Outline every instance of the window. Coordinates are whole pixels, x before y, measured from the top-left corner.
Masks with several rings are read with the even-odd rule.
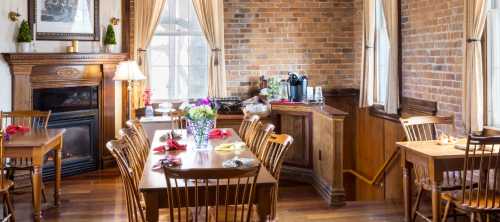
[[[491,8],[488,13],[487,24],[486,30],[487,30],[487,77],[488,103],[488,125],[498,127],[500,127],[500,57],[500,0],[491,0],[489,4]]]
[[[384,15],[382,3],[382,0],[376,0],[375,3],[375,79],[376,87],[374,101],[377,104],[385,104],[388,91],[388,83],[389,61],[389,57],[390,45],[389,38],[386,25],[386,21]]]
[[[149,48],[148,53],[150,60],[150,74],[149,78],[152,91],[152,100],[157,101],[180,99],[189,99],[206,97],[208,93],[208,46],[198,21],[197,16],[191,1],[179,0],[169,0],[162,14]]]

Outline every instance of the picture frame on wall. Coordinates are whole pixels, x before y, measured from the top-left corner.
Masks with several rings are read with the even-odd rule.
[[[63,40],[100,41],[99,17],[99,0],[28,0],[29,21],[31,28],[37,40]]]

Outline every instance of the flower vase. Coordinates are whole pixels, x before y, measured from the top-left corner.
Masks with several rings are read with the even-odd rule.
[[[188,120],[188,122],[189,130],[193,137],[197,149],[203,149],[207,147],[208,145],[208,136],[211,129],[213,129],[214,125],[214,120],[210,119],[204,119],[202,120],[196,120],[198,121]]]

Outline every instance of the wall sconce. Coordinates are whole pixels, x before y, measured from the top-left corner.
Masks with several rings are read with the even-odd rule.
[[[119,24],[120,20],[119,18],[113,17],[110,19],[110,22],[111,24],[116,26],[117,25]]]
[[[13,22],[19,21],[18,20],[20,16],[21,16],[18,12],[10,11],[8,14],[9,19]]]

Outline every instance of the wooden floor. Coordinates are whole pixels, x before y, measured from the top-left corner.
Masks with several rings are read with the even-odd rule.
[[[52,207],[52,185],[47,183],[50,204],[44,205],[43,221],[69,221],[73,222],[86,221],[126,221],[126,212],[121,183],[118,171],[110,169],[62,179],[62,204],[58,208]],[[309,185],[284,182],[280,184],[280,195],[278,207],[278,220],[287,222],[320,221],[350,222],[359,221],[380,221],[393,222],[403,220],[403,206],[396,206],[390,203],[378,202],[350,202],[345,207],[337,209],[329,208]],[[31,197],[30,193],[16,194],[14,198],[17,221],[31,221]]]

